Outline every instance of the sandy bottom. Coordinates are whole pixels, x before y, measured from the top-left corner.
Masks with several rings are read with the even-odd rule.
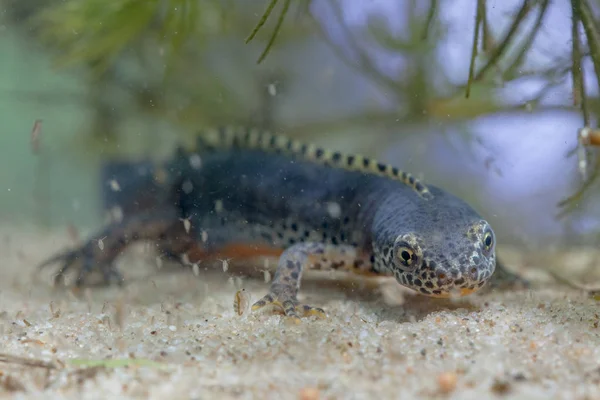
[[[389,282],[381,287],[372,282],[364,286],[314,275],[307,276],[300,300],[327,309],[328,320],[306,319],[298,326],[273,313],[248,313],[240,316],[233,311],[233,298],[241,286],[255,301],[268,289],[262,271],[255,278],[239,277],[233,267],[226,272],[219,266],[208,271],[201,266],[198,276],[178,266],[165,266],[158,272],[154,257],[141,246],[120,258],[119,267],[130,283],[124,288],[92,288],[79,293],[50,287],[47,275],[34,276],[35,264],[70,243],[65,234],[4,227],[0,232],[0,266],[3,278],[0,285],[0,392],[1,396],[60,398],[241,398],[278,399],[449,398],[472,399],[489,398],[538,399],[561,398],[577,399],[600,398],[600,311],[598,302],[566,287],[543,283],[531,290],[509,291],[494,290],[472,296],[463,301],[439,300],[391,292]]]

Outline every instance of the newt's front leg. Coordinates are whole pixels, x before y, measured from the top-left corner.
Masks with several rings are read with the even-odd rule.
[[[319,317],[327,317],[323,309],[299,303],[297,299],[297,295],[300,285],[302,274],[305,268],[334,269],[340,269],[349,270],[356,269],[356,264],[365,266],[364,262],[358,257],[354,248],[347,246],[337,246],[314,242],[296,244],[286,249],[280,257],[275,275],[268,294],[252,305],[252,311],[257,310],[269,305],[275,306],[283,310],[286,316],[297,319],[301,316],[315,315]]]

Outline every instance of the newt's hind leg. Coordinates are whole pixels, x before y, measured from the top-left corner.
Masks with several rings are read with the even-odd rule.
[[[52,264],[59,263],[60,267],[55,275],[55,283],[60,282],[69,270],[77,270],[76,286],[83,286],[91,272],[97,271],[101,272],[105,283],[115,280],[120,284],[124,280],[114,266],[114,262],[126,247],[135,241],[146,240],[164,240],[171,237],[178,237],[182,243],[188,239],[175,212],[164,211],[143,213],[127,218],[120,222],[109,225],[78,248],[58,254],[43,262],[38,268],[40,269]]]
[[[300,285],[302,274],[305,268],[314,268],[317,262],[326,262],[334,267],[350,264],[357,259],[355,249],[348,246],[337,246],[314,242],[296,244],[284,251],[279,260],[277,269],[268,294],[252,306],[252,310],[257,310],[269,305],[275,306],[283,310],[286,316],[297,319],[301,316],[315,315],[319,317],[327,317],[323,309],[299,303],[297,299],[297,295]]]

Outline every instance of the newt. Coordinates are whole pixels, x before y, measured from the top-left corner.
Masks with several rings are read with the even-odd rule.
[[[161,253],[174,259],[200,260],[209,257],[239,257],[255,255],[279,255],[277,268],[268,293],[251,306],[254,311],[272,304],[294,319],[309,315],[326,316],[324,309],[300,303],[297,298],[303,272],[309,268],[343,270],[361,274],[394,276],[399,284],[427,296],[439,297],[464,296],[477,291],[489,281],[496,268],[496,237],[491,225],[463,200],[438,187],[426,184],[398,168],[364,156],[328,151],[316,146],[254,129],[229,127],[203,131],[192,146],[180,146],[172,157],[158,166],[148,162],[136,164],[137,174],[123,173],[127,166],[115,164],[104,171],[104,179],[119,179],[118,188],[105,196],[105,207],[120,206],[123,214],[77,248],[60,253],[43,262],[40,267],[60,263],[56,276],[57,282],[70,270],[77,271],[76,286],[84,285],[91,272],[100,271],[106,283],[124,279],[114,266],[115,259],[133,242],[147,240],[154,242]]]

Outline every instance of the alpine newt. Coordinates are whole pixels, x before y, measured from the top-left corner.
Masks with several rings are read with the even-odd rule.
[[[257,130],[242,128],[223,128],[203,132],[193,146],[178,148],[174,157],[157,166],[151,163],[138,163],[138,177],[117,182],[119,189],[105,199],[105,206],[119,205],[122,215],[78,248],[56,255],[42,264],[62,263],[55,279],[61,279],[68,270],[77,269],[76,285],[83,285],[90,272],[101,271],[106,282],[123,279],[113,264],[117,256],[131,243],[142,240],[154,241],[160,252],[172,258],[193,260],[219,256],[278,255],[279,261],[269,292],[252,306],[253,311],[268,305],[278,306],[287,316],[324,315],[323,309],[298,303],[297,296],[303,271],[307,268],[347,270],[355,273],[392,275],[402,285],[425,295],[439,297],[471,294],[487,284],[496,267],[495,235],[489,223],[464,201],[435,186],[426,185],[411,175],[396,168],[359,155],[346,155]],[[105,179],[120,179],[119,168],[127,168],[115,164],[113,169],[105,169]]]

